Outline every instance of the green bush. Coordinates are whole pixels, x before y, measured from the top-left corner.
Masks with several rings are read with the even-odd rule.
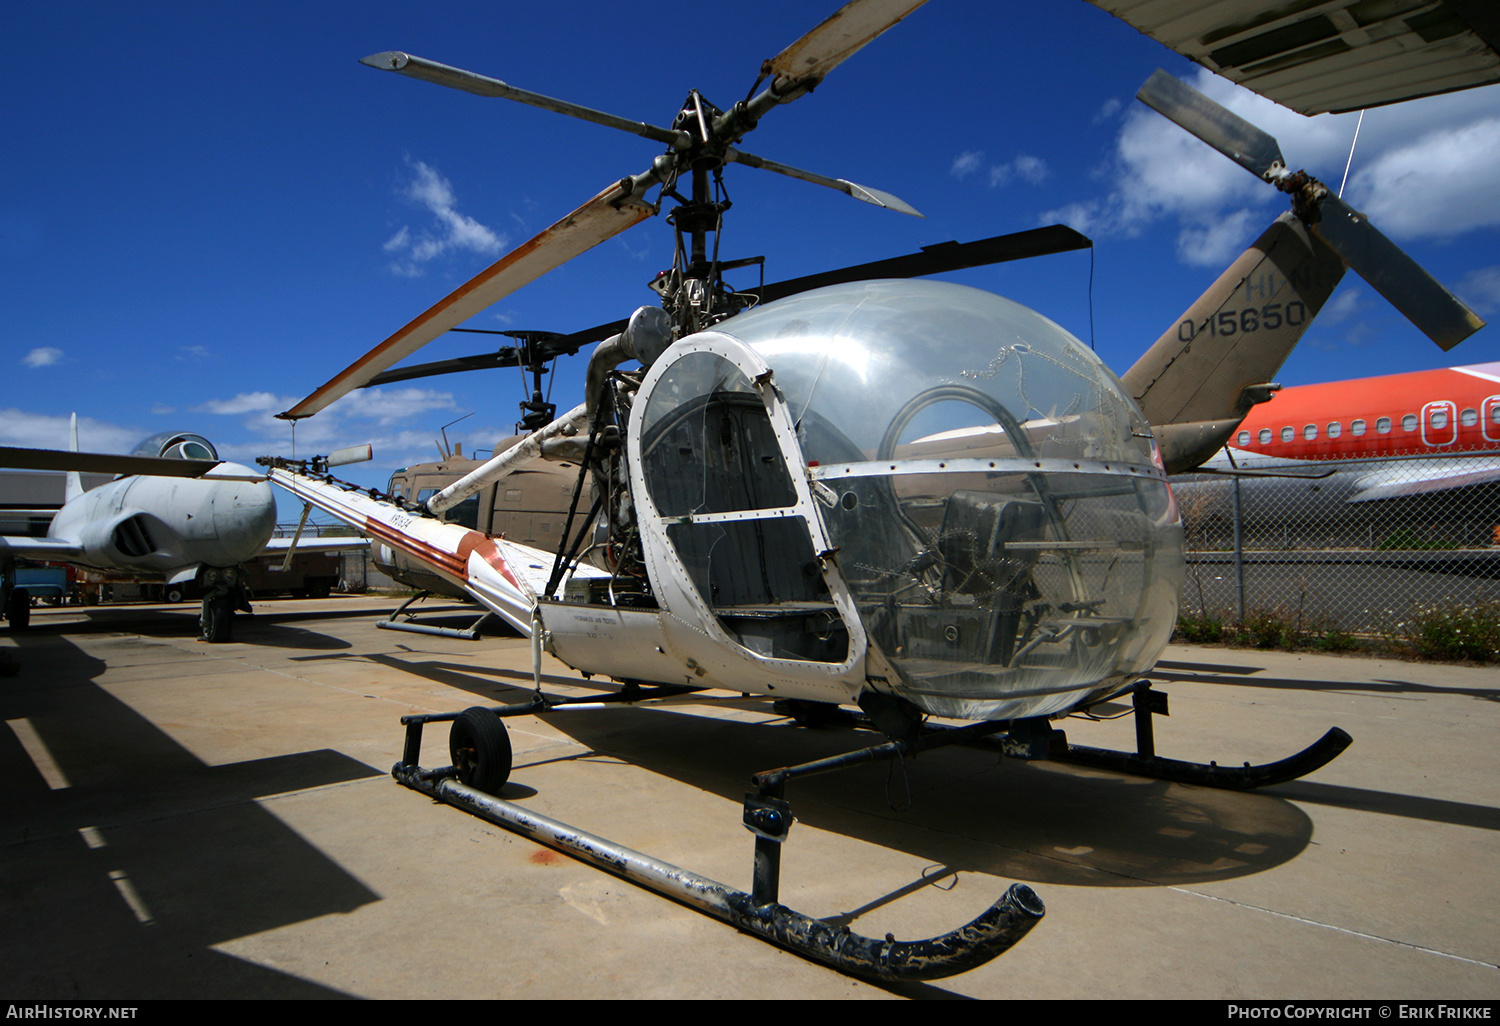
[[[1307,623],[1300,611],[1281,609],[1252,610],[1239,624],[1204,613],[1181,612],[1173,640],[1191,643],[1222,643],[1266,650],[1310,650],[1333,653],[1362,650],[1389,653],[1436,661],[1500,662],[1500,600],[1488,599],[1473,603],[1418,607],[1407,620],[1393,626],[1382,638],[1357,637],[1323,616]]]
[[[1238,633],[1255,648],[1270,649],[1285,647],[1294,647],[1298,637],[1298,632],[1288,624],[1285,616],[1276,611],[1256,611],[1248,614],[1242,623],[1238,625]]]
[[[1184,641],[1198,643],[1217,643],[1224,639],[1225,627],[1222,621],[1207,615],[1200,615],[1182,612],[1177,623],[1177,635]]]
[[[1500,661],[1500,601],[1488,600],[1469,605],[1424,606],[1415,610],[1410,620],[1399,626],[1394,640],[1405,643],[1420,658],[1447,661],[1463,660],[1479,662]]]

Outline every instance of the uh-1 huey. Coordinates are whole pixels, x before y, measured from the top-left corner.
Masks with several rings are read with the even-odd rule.
[[[1044,914],[1040,898],[1018,883],[969,925],[924,941],[874,940],[779,904],[779,858],[793,819],[784,789],[792,779],[956,743],[986,744],[1015,757],[1056,759],[1210,786],[1246,788],[1298,777],[1332,760],[1351,740],[1339,729],[1278,764],[1237,767],[1184,763],[1155,755],[1150,720],[1166,703],[1145,679],[1172,632],[1184,565],[1182,527],[1166,474],[1209,458],[1253,404],[1274,391],[1272,376],[1349,263],[1443,345],[1454,344],[1482,322],[1310,177],[1288,176],[1270,138],[1169,81],[1147,86],[1147,100],[1240,161],[1246,138],[1261,144],[1250,168],[1293,194],[1294,206],[1120,379],[1065,330],[1028,308],[976,288],[888,276],[793,291],[778,300],[727,285],[717,247],[725,205],[714,187],[727,164],[749,164],[823,184],[881,206],[910,210],[893,196],[749,155],[735,146],[772,108],[796,99],[919,3],[855,0],[765,64],[748,99],[722,111],[693,91],[668,129],[605,115],[402,53],[377,54],[364,63],[467,91],[537,104],[652,138],[668,147],[645,172],[622,179],[446,297],[282,417],[308,417],[478,311],[670,203],[677,244],[673,267],[654,282],[662,305],[640,308],[592,352],[583,401],[424,501],[337,482],[320,462],[264,458],[273,481],[408,556],[530,637],[537,690],[526,702],[403,718],[407,740],[395,779],[846,973],[882,980],[940,978],[980,965],[1018,941]],[[835,757],[754,774],[743,821],[755,836],[754,884],[744,893],[499,799],[512,765],[506,718],[638,702],[696,701],[715,688],[760,697],[802,720],[842,718],[886,735],[883,743]],[[573,488],[559,541],[552,551],[444,519],[446,512],[543,460],[568,464]],[[1070,745],[1053,720],[1127,695],[1135,705],[1138,751],[1107,752]],[[561,698],[541,691],[541,652],[620,686],[601,698]],[[421,768],[422,729],[448,722],[451,767]]]

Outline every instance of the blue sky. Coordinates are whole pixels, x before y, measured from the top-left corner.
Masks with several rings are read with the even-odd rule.
[[[232,4],[12,3],[3,14],[7,159],[0,166],[0,273],[7,389],[0,401],[0,445],[65,446],[68,413],[79,412],[84,449],[122,452],[158,430],[197,430],[238,461],[292,449],[291,428],[272,417],[478,271],[619,177],[645,170],[660,147],[643,139],[501,100],[483,99],[360,66],[358,57],[396,48],[634,119],[666,125],[691,87],[725,108],[749,90],[759,65],[838,6],[785,0],[628,8],[612,3],[365,2]],[[1094,237],[1097,249],[951,275],[1033,306],[1096,347],[1121,372],[1285,205],[1283,197],[1134,101],[1134,92],[1157,66],[1182,76],[1277,136],[1289,161],[1335,185],[1342,177],[1356,116],[1301,118],[1212,77],[1084,1],[933,0],[836,70],[812,95],[770,113],[742,148],[769,158],[894,192],[928,215],[909,219],[782,176],[731,166],[723,256],[766,255],[768,281],[1063,220]],[[1500,314],[1500,86],[1368,112],[1344,197],[1491,321]],[[395,465],[435,458],[439,427],[472,413],[448,435],[478,449],[511,432],[523,394],[517,372],[493,371],[358,392],[297,427],[298,454],[371,441],[377,461],[356,476],[380,483]],[[1445,355],[1351,273],[1279,377],[1288,385],[1500,359],[1500,339],[1492,326]],[[671,260],[671,229],[658,217],[610,241],[475,318],[470,326],[571,331],[626,315],[653,298],[644,284]],[[583,360],[565,361],[552,398],[564,409],[578,401]],[[474,335],[440,338],[414,359],[429,360],[484,350]]]

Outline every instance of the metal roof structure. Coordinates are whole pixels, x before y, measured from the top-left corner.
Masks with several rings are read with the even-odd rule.
[[[1346,112],[1500,82],[1500,5],[1493,0],[1090,0],[1098,6],[1206,68],[1304,115]]]

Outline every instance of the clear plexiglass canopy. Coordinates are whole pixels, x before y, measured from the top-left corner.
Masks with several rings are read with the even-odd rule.
[[[1117,378],[1079,340],[1034,311],[988,292],[945,283],[901,280],[864,282],[816,290],[734,317],[714,330],[752,348],[770,368],[791,415],[805,465],[785,469],[810,478],[820,516],[876,657],[869,665],[896,676],[885,685],[932,713],[975,719],[1043,715],[1071,707],[1084,694],[1148,669],[1165,645],[1175,620],[1183,563],[1181,525],[1147,425]],[[700,392],[704,408],[744,408],[753,385],[725,362],[706,356],[681,365],[651,400],[664,411]],[[777,599],[775,568],[767,568],[757,602]],[[743,563],[754,528],[747,525],[732,554]],[[692,555],[701,562],[730,547],[704,544]],[[725,598],[720,620],[748,617]],[[769,563],[791,546],[779,542],[757,558]],[[796,601],[811,602],[817,588],[799,585]],[[681,493],[684,512],[696,503],[691,489]],[[762,474],[767,458],[740,474]],[[779,483],[765,495],[791,494]]]

